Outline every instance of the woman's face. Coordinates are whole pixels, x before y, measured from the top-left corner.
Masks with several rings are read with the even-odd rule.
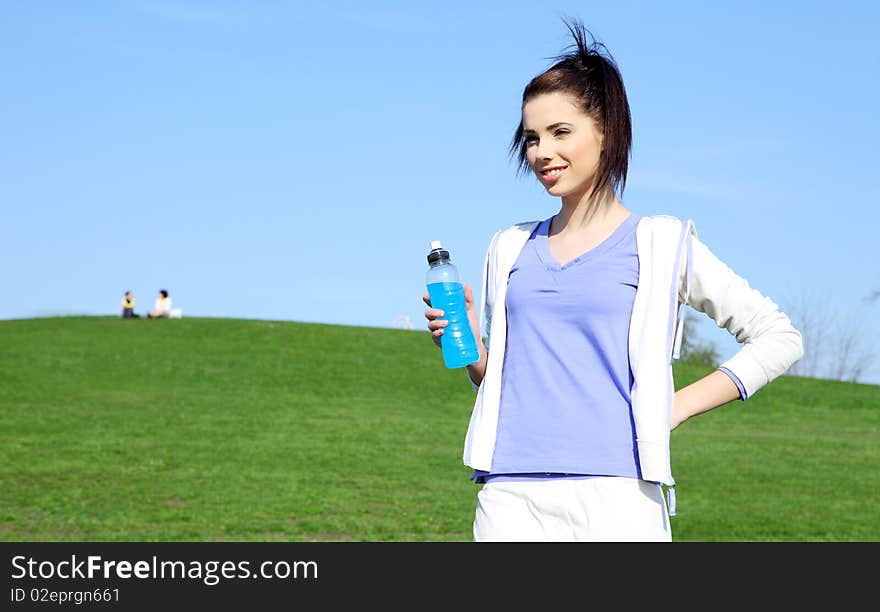
[[[602,135],[594,120],[576,106],[576,99],[568,93],[555,92],[540,95],[528,101],[522,108],[522,119],[528,161],[535,175],[550,195],[562,197],[567,196],[581,197],[591,189],[598,166],[602,147]]]

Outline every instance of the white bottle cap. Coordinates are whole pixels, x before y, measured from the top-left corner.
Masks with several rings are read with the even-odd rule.
[[[440,249],[442,248],[441,243],[442,242],[438,240],[435,240],[431,241],[430,246],[431,250]]]

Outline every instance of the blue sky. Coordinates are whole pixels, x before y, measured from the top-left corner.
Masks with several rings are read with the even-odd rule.
[[[133,289],[141,313],[151,306],[159,288],[166,288],[186,316],[274,319],[393,328],[407,318],[424,330],[422,295],[430,240],[442,239],[466,280],[478,286],[483,254],[493,232],[514,222],[549,217],[559,206],[531,177],[518,178],[506,148],[518,120],[522,86],[570,43],[561,18],[578,17],[611,50],[624,76],[633,116],[634,146],[624,204],[639,214],[667,214],[694,219],[700,238],[734,270],[784,308],[800,304],[876,344],[880,302],[865,299],[880,285],[876,253],[880,224],[878,47],[879,8],[870,2],[482,2],[414,3],[95,0],[87,3],[6,1],[0,15],[0,135],[0,256],[5,264],[0,319],[72,314],[117,315],[123,290]],[[738,346],[730,336],[703,315],[697,333],[729,356]],[[865,382],[880,382],[879,356]]]

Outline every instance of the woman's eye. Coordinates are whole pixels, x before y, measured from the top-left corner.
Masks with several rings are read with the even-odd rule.
[[[528,145],[532,144],[537,142],[538,140],[536,136],[526,136],[524,140],[525,144]]]
[[[560,136],[565,135],[569,133],[569,130],[565,129],[560,129],[554,132],[554,136]]]

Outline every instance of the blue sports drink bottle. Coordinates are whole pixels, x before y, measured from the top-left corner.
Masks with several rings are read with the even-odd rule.
[[[440,241],[431,241],[431,250],[427,257],[429,268],[427,274],[427,287],[432,308],[444,310],[443,319],[449,321],[440,340],[444,363],[447,368],[457,368],[466,366],[479,361],[479,351],[468,320],[463,287],[456,267],[451,263],[449,252],[442,248]]]

